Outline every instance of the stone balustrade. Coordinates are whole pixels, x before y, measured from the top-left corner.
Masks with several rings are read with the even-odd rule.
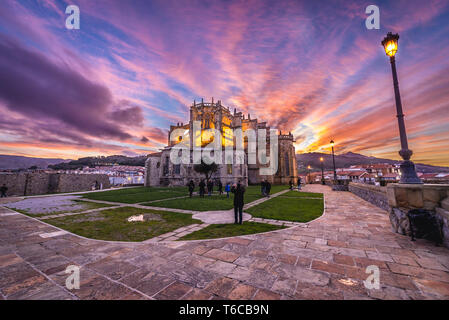
[[[350,182],[348,188],[348,190],[361,198],[382,209],[388,212],[390,208],[388,204],[387,193],[386,187],[372,185],[360,183],[356,183]]]
[[[423,209],[428,210],[434,213],[441,224],[443,233],[445,246],[449,247],[449,184],[424,184],[420,185],[410,184],[389,184],[386,188],[389,207],[389,214],[393,232],[399,233],[405,235],[410,235],[410,227],[407,213],[413,209]]]

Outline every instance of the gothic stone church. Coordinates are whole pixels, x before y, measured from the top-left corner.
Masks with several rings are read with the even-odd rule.
[[[170,160],[170,151],[179,141],[170,139],[171,133],[177,129],[188,130],[189,137],[193,137],[193,121],[201,121],[201,130],[212,129],[220,130],[222,137],[222,145],[223,149],[235,144],[235,139],[229,138],[228,134],[229,130],[240,129],[244,132],[249,129],[253,129],[257,135],[258,129],[266,130],[267,141],[270,136],[270,127],[264,122],[259,122],[248,114],[247,118],[240,112],[232,112],[221,104],[220,100],[215,103],[212,97],[212,102],[208,103],[203,102],[199,103],[194,102],[190,108],[190,122],[185,124],[179,123],[175,126],[170,126],[168,138],[168,146],[156,153],[149,154],[145,164],[146,169],[145,186],[184,186],[192,179],[197,186],[204,175],[196,172],[193,164],[173,164]],[[255,164],[248,164],[248,152],[247,143],[244,144],[244,155],[243,164],[239,164],[233,159],[232,164],[228,164],[223,160],[218,169],[211,178],[216,181],[221,180],[222,184],[240,182],[246,185],[251,184],[257,184],[266,179],[273,184],[287,184],[291,179],[294,184],[297,178],[297,168],[292,133],[284,134],[281,131],[278,135],[278,169],[275,175],[260,175],[259,168],[266,165],[259,164],[259,156]],[[203,147],[212,142],[215,137],[202,133],[208,131],[202,131],[199,144]],[[267,155],[269,155],[270,146],[267,142]]]

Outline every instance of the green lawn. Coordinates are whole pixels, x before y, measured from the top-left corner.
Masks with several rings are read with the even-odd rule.
[[[188,195],[187,187],[131,187],[122,189],[109,191],[99,192],[95,192],[84,194],[83,197],[94,200],[99,200],[115,202],[128,203],[137,203],[156,200],[165,199],[184,196]]]
[[[142,205],[146,205],[156,207],[172,208],[188,210],[199,211],[204,211],[227,210],[233,208],[233,199],[231,195],[229,199],[224,195],[219,195],[215,194],[210,197],[206,195],[202,198],[198,196],[189,197],[178,199],[160,201],[149,203],[145,203]]]
[[[297,191],[291,191],[281,195],[283,196],[281,197],[288,197],[305,198],[323,198],[323,194],[321,193],[300,192]]]
[[[324,208],[323,200],[319,199],[303,199],[305,198],[290,196],[292,197],[277,197],[250,208],[244,211],[255,217],[280,220],[300,222],[308,222],[322,215]]]
[[[245,222],[241,225],[231,224],[214,224],[180,238],[180,240],[192,240],[209,239],[231,237],[235,236],[252,234],[266,232],[285,228],[286,227],[273,225],[263,223],[249,222]]]
[[[46,222],[79,235],[90,238],[103,240],[118,241],[143,241],[174,230],[181,227],[196,223],[201,225],[202,221],[192,219],[191,215],[178,213],[157,211],[153,210],[146,210],[130,207],[121,207],[115,209],[105,210],[90,213],[45,220]],[[141,214],[149,214],[157,220],[152,221],[136,222],[128,222],[127,218],[133,215],[138,215]]]
[[[233,194],[231,193],[228,199],[225,194],[219,195],[215,192],[210,198],[207,194],[201,199],[198,195],[191,198],[187,197],[185,198],[161,201],[150,203],[144,203],[143,205],[158,207],[182,209],[186,210],[203,211],[228,210],[233,208]],[[245,195],[245,203],[249,203],[261,198],[260,186],[248,186]],[[288,186],[283,186],[277,185],[272,187],[271,194],[273,194],[283,190],[288,189]]]

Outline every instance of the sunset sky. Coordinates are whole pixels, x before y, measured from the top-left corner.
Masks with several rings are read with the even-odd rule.
[[[240,110],[282,131],[290,131],[296,136],[296,152],[329,152],[331,139],[336,140],[336,153],[355,152],[370,156],[398,159],[399,142],[390,64],[380,43],[388,31],[400,33],[399,49],[396,60],[410,148],[414,151],[413,161],[437,165],[449,165],[449,1],[190,1],[72,0],[68,1],[38,0],[23,1],[1,0],[0,5],[0,154],[77,159],[86,156],[121,154],[136,155],[154,152],[166,144],[168,125],[188,121],[188,110],[194,99],[220,99],[223,105]],[[65,29],[65,8],[70,4],[78,5],[81,12],[81,30]],[[365,9],[370,3],[380,7],[380,30],[367,30]]]

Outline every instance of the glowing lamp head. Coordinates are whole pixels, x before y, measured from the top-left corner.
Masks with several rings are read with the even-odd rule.
[[[387,56],[394,57],[398,49],[398,43],[399,35],[397,34],[393,34],[390,32],[389,32],[382,42],[381,42],[384,48],[387,55]]]
[[[330,143],[332,147],[334,147],[334,143],[335,144],[333,140],[331,140]]]
[[[307,168],[308,169],[309,169],[310,171],[311,167],[309,164]]]
[[[323,157],[320,157],[320,161],[323,162],[324,161]]]

